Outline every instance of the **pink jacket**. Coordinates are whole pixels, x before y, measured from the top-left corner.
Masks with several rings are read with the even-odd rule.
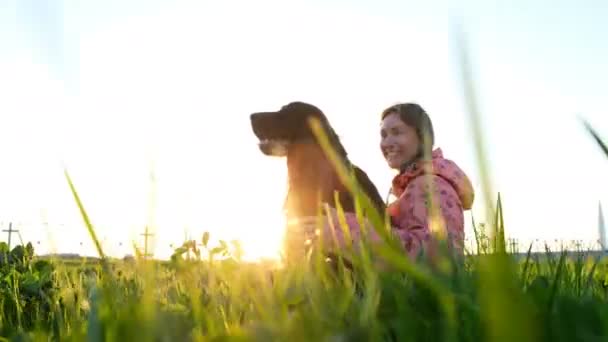
[[[391,219],[394,233],[399,237],[410,257],[416,257],[422,248],[427,246],[431,236],[429,226],[429,209],[427,177],[424,177],[424,168],[423,163],[417,163],[408,168],[393,179],[392,192],[398,199],[390,204],[387,209]],[[440,148],[433,151],[430,165],[430,172],[435,195],[435,200],[445,224],[448,242],[459,254],[463,254],[464,242],[464,216],[463,211],[471,208],[474,200],[474,190],[468,176],[452,161],[444,158]],[[353,242],[359,241],[361,234],[359,225],[354,213],[345,213],[347,225]],[[332,212],[333,224],[336,228],[335,233],[338,245],[343,245],[344,237],[340,228],[336,212]],[[329,237],[331,233],[329,223],[325,228],[324,236]],[[380,239],[376,234],[370,233],[371,240],[376,242]],[[367,231],[373,232],[373,228]]]

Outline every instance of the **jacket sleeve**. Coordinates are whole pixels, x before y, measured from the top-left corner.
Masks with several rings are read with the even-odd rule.
[[[415,178],[411,183],[410,183],[396,203],[398,207],[394,220],[396,231],[410,257],[416,257],[422,248],[427,250],[431,235],[429,222],[430,216],[429,210],[431,198],[425,176]],[[434,202],[438,207],[439,212],[447,230],[447,239],[450,244],[460,250],[462,246],[464,236],[463,227],[464,226],[462,208],[457,192],[446,180],[433,174],[432,178]]]

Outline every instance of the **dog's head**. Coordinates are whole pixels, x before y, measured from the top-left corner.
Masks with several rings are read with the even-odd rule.
[[[258,112],[250,115],[251,125],[254,133],[259,140],[260,149],[265,155],[274,156],[285,156],[290,146],[295,143],[301,143],[305,142],[316,143],[315,135],[309,125],[309,118],[313,117],[319,120],[326,134],[338,152],[345,155],[345,151],[341,145],[336,134],[331,127],[325,115],[320,109],[313,105],[302,102],[292,102],[282,107],[279,111],[271,112]]]

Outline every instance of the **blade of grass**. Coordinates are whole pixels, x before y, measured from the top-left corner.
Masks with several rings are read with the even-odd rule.
[[[518,341],[536,341],[537,329],[531,313],[531,304],[522,293],[513,264],[507,255],[503,253],[487,255],[480,259],[480,277],[478,281],[479,294],[483,316],[482,320],[486,327],[488,340],[505,342]],[[464,33],[460,32],[460,27],[456,26],[455,41],[456,39],[461,75],[461,82],[473,138],[473,142],[484,194],[486,214],[488,218],[494,217],[494,210],[492,201],[493,193],[489,164],[486,158],[487,154],[482,133],[480,112],[474,86],[473,75]],[[496,220],[490,230],[491,234],[490,241],[496,241],[500,220]]]
[[[555,272],[553,282],[551,287],[549,300],[548,305],[548,312],[552,312],[551,311],[555,302],[556,295],[559,290],[559,284],[561,280],[564,269],[567,253],[567,251],[563,251],[560,256]]]
[[[587,131],[592,137],[596,142],[607,158],[608,156],[608,145],[603,141],[599,135],[595,130],[586,120],[582,119],[581,120],[584,126]]]
[[[64,174],[66,178],[70,188],[72,194],[75,200],[90,236],[94,243],[98,254],[101,259],[104,266],[109,269],[107,266],[107,260],[103,251],[99,240],[96,234],[92,224],[81,200],[71,178],[68,172],[64,167]]]
[[[468,120],[472,133],[474,150],[480,172],[479,175],[481,179],[481,185],[484,196],[487,217],[493,217],[494,210],[492,201],[493,195],[490,167],[486,156],[488,155],[484,145],[485,138],[483,137],[482,128],[481,117],[474,85],[472,68],[471,68],[467,45],[464,34],[457,29],[455,37],[458,49],[461,74],[460,74],[464,97],[468,115]]]
[[[477,227],[474,217],[474,215],[471,215],[472,225],[473,230],[476,243],[477,255],[481,255],[481,247],[482,249],[480,238],[480,234]]]
[[[596,272],[596,269],[601,260],[601,257],[597,256],[599,257],[594,258],[594,261],[592,266],[587,276],[587,279],[584,292],[583,293],[584,296],[589,296],[590,292],[593,288],[594,276]]]
[[[526,258],[523,267],[521,275],[521,278],[524,284],[528,284],[527,283],[529,272],[528,274],[531,261],[533,242],[531,242],[527,252]]]
[[[506,245],[505,236],[504,221],[502,205],[501,197],[499,191],[498,196],[496,210],[496,220],[495,224],[496,230],[496,234],[494,242],[495,246],[494,247],[496,252],[501,253],[506,253]]]

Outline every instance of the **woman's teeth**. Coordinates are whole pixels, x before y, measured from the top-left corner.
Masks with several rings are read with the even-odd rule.
[[[399,154],[395,151],[392,151],[387,153],[387,158],[393,159],[397,158]]]

